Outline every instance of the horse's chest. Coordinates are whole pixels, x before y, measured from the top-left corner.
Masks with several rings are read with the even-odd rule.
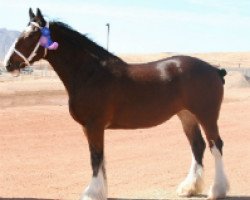
[[[81,124],[83,125],[87,123],[88,123],[88,121],[92,120],[101,116],[105,113],[105,104],[103,98],[101,98],[95,95],[94,96],[90,94],[91,95],[82,95],[78,97],[70,98],[69,101],[69,109],[70,113],[74,120],[75,120]]]
[[[68,103],[69,107],[69,111],[71,115],[74,120],[80,123],[80,120],[78,112],[76,107],[76,103],[70,98]]]
[[[70,98],[69,101],[69,111],[73,119],[79,123],[83,125],[84,125],[89,117],[89,110],[91,105],[87,106],[85,102],[85,105],[81,100],[73,99],[75,98]]]

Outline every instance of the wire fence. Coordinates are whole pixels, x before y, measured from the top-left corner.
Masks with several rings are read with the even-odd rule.
[[[234,71],[242,73],[244,76],[249,77],[250,77],[250,67],[225,67],[226,71],[230,72],[228,71]]]
[[[41,68],[37,69],[34,69],[31,67],[21,71],[20,76],[16,77],[14,77],[10,74],[12,73],[7,72],[5,68],[0,68],[0,82],[11,81],[25,80],[29,80],[44,79],[44,78],[49,79],[57,79],[59,78],[55,71],[52,69],[48,67]]]
[[[57,79],[58,77],[58,76],[55,71],[51,68],[47,66],[40,66],[40,68],[38,69],[34,69],[31,67],[22,71],[20,76],[19,79],[28,79],[26,78],[33,79],[46,78],[55,79],[53,78]],[[239,72],[245,76],[250,78],[250,67],[242,66],[239,63],[238,67],[224,67],[220,65],[216,65],[216,67],[223,68],[228,72],[232,71],[235,72]],[[12,76],[7,72],[5,68],[1,68],[0,66],[0,81],[11,80],[12,78]]]

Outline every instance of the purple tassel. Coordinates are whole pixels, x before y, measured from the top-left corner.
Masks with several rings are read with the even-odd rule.
[[[50,50],[56,50],[58,48],[59,44],[57,42],[53,42],[51,38],[50,31],[48,27],[45,27],[41,29],[41,34],[42,34],[39,41],[41,46]]]

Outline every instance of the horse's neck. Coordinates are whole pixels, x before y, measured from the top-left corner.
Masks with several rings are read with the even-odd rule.
[[[74,84],[75,80],[79,77],[84,81],[85,78],[86,80],[89,72],[89,66],[88,64],[89,60],[84,56],[88,56],[86,55],[82,54],[82,59],[79,60],[79,56],[76,55],[68,49],[63,46],[63,43],[59,43],[60,46],[59,46],[58,50],[48,52],[47,60],[51,65],[62,81],[64,85],[68,92],[69,93],[71,93],[74,88]]]
[[[105,54],[101,56],[97,54],[101,51],[103,51],[103,48],[96,52],[97,56],[92,49],[82,49],[78,47],[79,49],[75,50],[76,48],[65,36],[58,27],[54,27],[54,35],[52,32],[55,41],[59,43],[59,48],[56,50],[52,50],[48,52],[47,59],[54,69],[64,84],[69,94],[75,89],[74,82],[75,84],[77,79],[81,79],[81,83],[88,79],[90,74],[98,67],[103,68],[103,65],[110,66],[116,65],[123,66],[124,62],[118,58],[107,52],[102,52]],[[112,66],[108,69],[106,66],[106,70],[112,70]],[[115,66],[116,71],[119,70]],[[92,46],[88,48],[93,48]],[[97,48],[99,47],[94,47]]]

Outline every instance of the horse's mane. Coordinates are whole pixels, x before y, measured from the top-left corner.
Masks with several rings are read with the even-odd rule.
[[[73,45],[76,49],[83,50],[91,55],[91,56],[97,58],[95,59],[103,60],[112,59],[117,61],[124,62],[123,60],[111,53],[90,39],[85,35],[78,32],[68,25],[62,22],[58,21],[54,21],[51,25],[56,25],[68,38],[67,42],[73,43]]]

